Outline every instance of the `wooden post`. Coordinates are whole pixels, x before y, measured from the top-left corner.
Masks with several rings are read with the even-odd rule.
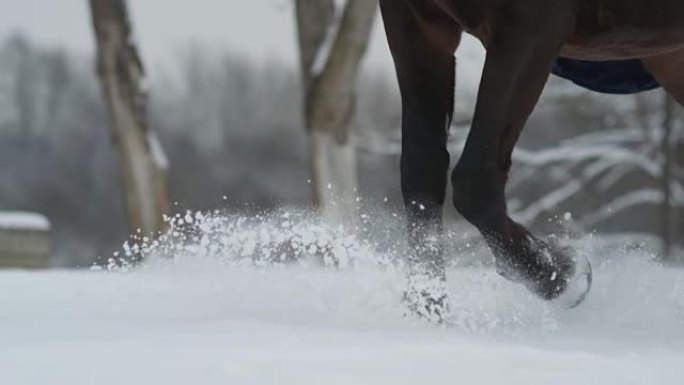
[[[0,212],[0,269],[8,268],[13,269],[39,269],[48,267],[51,249],[52,236],[50,223],[47,218],[39,214],[22,212]]]

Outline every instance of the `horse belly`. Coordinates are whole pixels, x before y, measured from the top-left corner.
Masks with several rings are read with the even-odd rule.
[[[666,52],[684,48],[684,0],[582,0],[579,12],[574,36],[569,41],[561,53],[565,56],[579,59],[592,60],[629,59],[655,55]]]
[[[643,33],[635,32],[630,32],[623,35],[614,34],[608,35],[599,35],[588,38],[571,40],[561,49],[561,56],[577,59],[586,60],[621,60],[641,58],[658,55],[678,50],[684,49],[684,34],[673,36],[648,35]]]

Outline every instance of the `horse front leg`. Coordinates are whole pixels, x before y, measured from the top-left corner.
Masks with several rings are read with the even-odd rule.
[[[461,28],[429,2],[412,4],[399,0],[386,0],[380,2],[390,47],[395,63],[402,99],[402,131],[401,186],[407,215],[409,242],[409,285],[404,297],[406,305],[417,314],[437,322],[441,321],[446,310],[445,271],[441,244],[442,226],[442,208],[445,200],[447,176],[450,161],[447,149],[447,136],[452,116],[455,75],[455,65],[454,52],[460,40]]]
[[[539,12],[541,19],[518,19],[514,22],[496,27],[487,42],[487,56],[473,124],[463,153],[452,175],[454,191],[453,201],[456,208],[467,220],[477,227],[495,256],[499,272],[509,279],[525,283],[530,290],[546,299],[553,299],[570,292],[568,288],[579,272],[588,268],[588,263],[579,267],[572,252],[538,239],[508,216],[505,197],[505,188],[511,164],[511,155],[520,134],[542,91],[563,42],[572,30],[572,19],[567,17],[551,17],[559,12]],[[589,287],[567,300],[570,307],[580,303]]]

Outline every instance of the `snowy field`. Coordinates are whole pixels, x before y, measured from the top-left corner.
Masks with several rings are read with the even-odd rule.
[[[404,282],[402,274],[394,269],[366,263],[351,263],[339,268],[324,268],[304,263],[256,267],[252,264],[228,263],[226,259],[196,255],[170,260],[157,258],[133,272],[10,272],[0,273],[0,384],[101,384],[202,384],[415,384],[438,383],[479,384],[681,384],[684,377],[684,271],[654,265],[639,251],[615,250],[595,260],[595,290],[583,306],[568,312],[534,299],[521,288],[503,281],[487,267],[451,268],[449,278],[454,313],[448,326],[440,327],[405,317],[399,302]],[[212,238],[193,238],[204,250],[212,249]],[[243,241],[239,234],[224,238],[224,242]]]

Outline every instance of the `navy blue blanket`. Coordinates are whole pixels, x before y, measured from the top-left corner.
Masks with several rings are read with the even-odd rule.
[[[578,85],[596,92],[615,94],[632,94],[661,87],[656,79],[645,69],[640,60],[596,61],[586,61],[558,57],[552,71],[557,76],[570,80]]]

